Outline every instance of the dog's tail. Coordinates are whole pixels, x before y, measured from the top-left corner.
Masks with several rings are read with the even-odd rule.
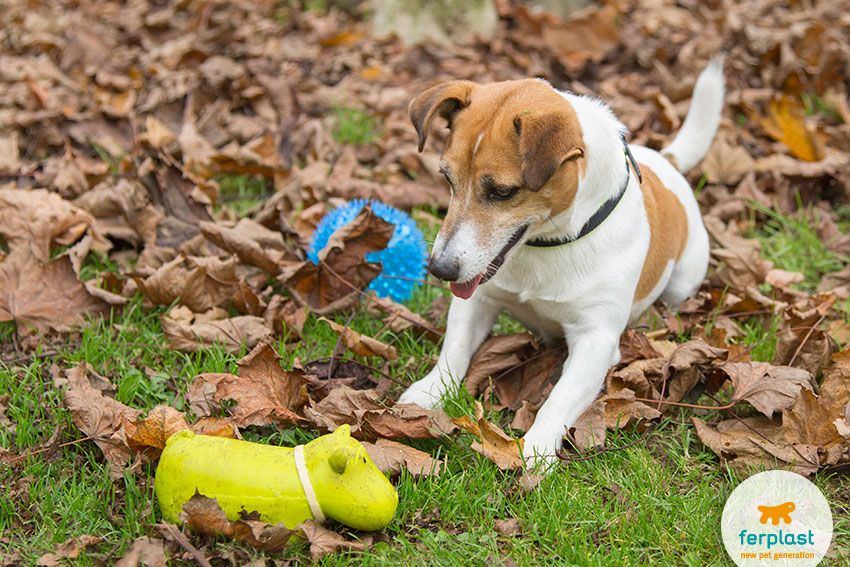
[[[720,122],[725,92],[722,57],[717,57],[710,62],[697,79],[688,113],[680,130],[671,143],[660,152],[682,172],[686,172],[700,162],[708,151]]]

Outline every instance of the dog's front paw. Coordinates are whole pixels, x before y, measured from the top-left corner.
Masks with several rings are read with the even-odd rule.
[[[549,473],[558,465],[560,461],[556,453],[562,446],[562,428],[552,427],[535,423],[523,438],[523,455],[527,469],[541,473]]]
[[[426,409],[433,409],[441,406],[441,399],[443,392],[440,384],[436,384],[426,378],[413,383],[401,396],[398,401],[399,404],[414,404]]]

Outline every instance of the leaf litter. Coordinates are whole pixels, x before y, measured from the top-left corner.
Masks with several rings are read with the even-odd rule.
[[[61,8],[50,3],[10,2],[0,17],[4,29],[0,102],[0,319],[14,325],[16,347],[35,348],[41,339],[72,340],[83,321],[118,310],[138,293],[145,307],[170,306],[159,318],[169,348],[187,352],[251,349],[236,372],[195,376],[184,399],[188,412],[161,405],[146,412],[115,400],[115,387],[84,364],[52,373],[76,427],[102,450],[114,479],[155,459],[170,434],[180,429],[234,437],[247,427],[309,426],[324,433],[346,422],[387,474],[438,475],[443,469],[431,456],[394,440],[457,435],[458,425],[478,438],[472,447],[504,469],[521,467],[518,442],[505,429],[526,431],[560,371],[567,350],[562,345],[541,345],[529,334],[493,336],[475,354],[466,388],[484,400],[472,419],[393,403],[392,383],[337,375],[337,362],[284,369],[270,339],[310,341],[303,331],[308,312],[326,317],[360,308],[382,317],[394,334],[410,328],[434,342],[445,305],[424,314],[362,293],[381,268],[364,257],[387,243],[393,229],[367,208],[324,249],[319,266],[305,261],[307,239],[321,216],[341,199],[374,198],[406,209],[422,206],[444,208],[449,197],[437,163],[445,132],[421,155],[407,116],[407,101],[437,80],[461,77],[482,81],[541,75],[558,87],[603,97],[627,125],[634,142],[660,147],[680,125],[697,72],[711,56],[724,49],[730,79],[723,125],[704,162],[687,175],[698,194],[712,241],[712,270],[701,290],[675,313],[659,304],[621,338],[621,362],[610,371],[599,397],[566,434],[578,457],[609,449],[605,432],[629,426],[647,430],[665,416],[691,407],[697,435],[725,465],[744,472],[753,466],[784,467],[806,474],[850,465],[850,356],[847,352],[848,247],[846,202],[850,199],[850,126],[844,72],[848,64],[846,2],[817,2],[778,9],[775,0],[754,3],[699,7],[630,1],[592,7],[565,19],[512,2],[498,2],[499,20],[491,38],[407,45],[398,37],[377,37],[357,10],[306,10],[274,3],[135,3],[117,10],[109,3]],[[814,283],[761,257],[759,244],[744,233],[766,221],[765,208],[789,215],[814,209],[818,236],[845,266]],[[348,100],[381,125],[364,144],[341,142],[334,108]],[[405,353],[345,326],[335,329],[355,355],[373,357],[390,373],[389,361]],[[252,175],[265,188],[246,216],[235,212],[223,190],[227,175]],[[771,360],[753,360],[735,321],[752,320],[777,344]],[[164,563],[163,539],[139,538],[118,564]],[[361,545],[304,525],[313,557]],[[257,547],[278,545],[272,527],[249,524],[226,528]],[[57,557],[80,548],[73,542],[55,551]],[[171,534],[164,546],[174,552],[178,538]],[[108,271],[92,258],[106,258],[113,267]],[[20,458],[3,448],[3,461]]]

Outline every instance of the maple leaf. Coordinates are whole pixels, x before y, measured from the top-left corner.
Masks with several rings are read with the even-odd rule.
[[[223,319],[190,323],[174,319],[166,315],[161,315],[160,320],[163,331],[169,343],[170,348],[186,352],[198,352],[217,346],[228,352],[233,353],[239,352],[245,346],[251,349],[264,338],[272,334],[272,330],[266,326],[263,318],[252,316],[240,316]]]
[[[342,551],[364,551],[367,547],[371,545],[371,537],[365,536],[359,541],[354,541],[346,540],[343,536],[324,527],[313,520],[308,520],[297,526],[302,531],[310,545],[310,551],[311,559],[315,561],[319,560],[324,556]]]
[[[794,404],[803,389],[813,392],[814,388],[814,381],[812,376],[808,371],[789,367],[774,366],[763,362],[727,362],[718,367],[728,375],[733,385],[732,402],[746,401],[770,419],[775,412],[780,412]]]
[[[225,373],[215,374],[202,374],[196,377],[190,392],[190,404],[202,415],[209,413],[209,403],[204,401],[211,395],[215,403],[228,398],[238,403],[231,410],[233,421],[237,426],[256,425],[289,425],[307,421],[295,412],[307,402],[306,387],[309,381],[304,372],[297,370],[284,370],[280,363],[281,358],[267,342],[263,342],[237,363],[240,376]]]
[[[476,420],[474,422],[467,416],[453,419],[454,424],[477,437],[478,441],[472,443],[470,447],[475,451],[492,461],[502,470],[513,470],[523,467],[522,452],[523,440],[512,438],[496,425],[483,418],[483,407],[476,400],[475,405]]]
[[[369,336],[363,335],[346,326],[341,325],[324,317],[321,317],[317,320],[327,323],[335,333],[341,336],[343,341],[351,352],[358,356],[370,357],[373,356],[380,356],[387,360],[396,360],[398,356],[395,348]]]
[[[355,305],[360,295],[349,286],[362,290],[381,272],[380,264],[369,263],[365,259],[367,253],[385,249],[396,227],[373,213],[367,204],[353,220],[333,233],[324,249],[319,254],[320,265],[307,262],[293,265],[284,270],[279,278],[300,302],[309,306],[314,312],[323,315]]]
[[[286,528],[283,522],[274,525],[254,520],[242,520],[230,521],[215,499],[196,493],[183,505],[183,510],[180,514],[180,518],[190,529],[213,537],[223,536],[268,552],[279,552],[286,546],[296,531]]]
[[[401,443],[386,439],[378,439],[375,443],[363,442],[361,443],[368,453],[370,458],[380,471],[389,477],[399,476],[403,470],[407,470],[415,479],[421,476],[439,476],[442,468],[442,461],[437,461],[428,454]]]
[[[304,415],[317,427],[330,431],[343,424],[349,424],[351,428],[351,435],[358,438],[438,438],[450,433],[456,429],[447,415],[441,410],[426,410],[412,404],[384,404],[376,390],[355,390],[347,386],[333,388],[328,396],[304,409]]]
[[[110,307],[107,302],[92,295],[85,285],[80,282],[67,255],[63,255],[44,264],[39,263],[36,258],[25,251],[18,250],[9,254],[0,264],[0,321],[15,321],[20,333],[26,333],[33,329],[44,334],[50,329],[66,331],[83,323],[84,317],[107,313]]]

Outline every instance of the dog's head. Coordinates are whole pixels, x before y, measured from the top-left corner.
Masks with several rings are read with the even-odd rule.
[[[453,293],[462,298],[470,297],[478,285],[494,276],[511,249],[521,242],[528,229],[569,209],[573,202],[585,167],[585,151],[580,124],[571,105],[545,81],[531,79],[479,85],[468,81],[450,81],[425,90],[410,103],[409,112],[419,137],[419,151],[423,149],[428,133],[437,117],[447,119],[450,132],[449,141],[441,160],[441,170],[450,184],[451,198],[448,214],[434,244],[428,270],[437,277],[450,282]]]

